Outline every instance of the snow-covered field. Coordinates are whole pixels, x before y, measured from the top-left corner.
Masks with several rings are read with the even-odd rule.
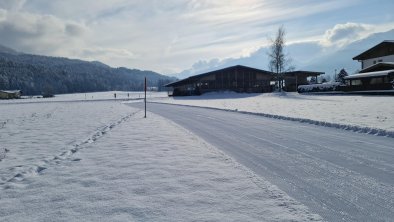
[[[315,124],[347,129],[367,133],[384,135],[394,137],[394,96],[358,96],[354,95],[350,96],[340,95],[303,95],[296,93],[278,93],[256,94],[241,94],[229,92],[224,92],[220,93],[210,93],[199,96],[164,98],[153,100],[158,102],[207,107],[223,109],[242,112],[258,113],[269,117],[293,120],[297,121],[308,122]]]
[[[47,102],[43,103],[41,99],[32,99],[40,102],[16,103],[0,103],[0,221],[187,221],[293,221],[320,220],[320,216],[308,213],[308,209],[289,197],[275,186],[255,175],[215,148],[204,142],[184,129],[160,117],[149,113],[147,119],[142,118],[142,112],[114,100],[94,101]]]
[[[101,92],[85,93],[63,94],[56,95],[50,98],[43,98],[40,96],[23,96],[23,99],[13,100],[0,100],[0,104],[3,103],[15,103],[38,102],[53,102],[76,101],[86,101],[109,100],[136,100],[144,98],[144,92],[138,92],[132,91],[134,92],[120,91],[109,91],[107,92]],[[167,92],[161,92],[147,91],[147,98],[149,99],[154,98],[158,98],[167,97]],[[114,97],[116,93],[116,98]]]

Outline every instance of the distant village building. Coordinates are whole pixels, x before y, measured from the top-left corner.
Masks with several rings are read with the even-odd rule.
[[[386,62],[390,62],[394,63],[394,40],[386,40],[358,55],[353,58],[353,60],[357,60],[361,62],[361,69],[364,69],[369,67],[378,63]]]
[[[185,79],[165,85],[165,87],[170,87],[173,89],[170,95],[176,96],[199,95],[203,93],[218,91],[228,91],[252,93],[256,93],[273,92],[275,85],[275,74],[271,72],[240,65],[238,65],[189,77]],[[299,71],[287,72],[283,74],[283,76],[285,83],[285,90],[290,91],[296,91],[298,85],[308,83],[307,78],[312,76],[316,77],[324,73],[320,72]]]
[[[0,90],[0,99],[17,99],[21,98],[21,91],[19,90]]]

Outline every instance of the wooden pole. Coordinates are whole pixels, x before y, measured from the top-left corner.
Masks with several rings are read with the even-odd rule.
[[[147,81],[145,76],[144,90],[145,94],[144,102],[145,106],[145,113],[144,118],[146,118],[146,103],[147,103],[146,99],[147,85]]]

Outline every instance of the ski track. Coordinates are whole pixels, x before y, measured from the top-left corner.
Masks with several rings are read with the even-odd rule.
[[[65,161],[69,160],[74,161],[80,161],[80,159],[72,159],[73,154],[84,148],[84,145],[93,143],[102,137],[107,133],[117,126],[121,124],[129,119],[140,111],[139,110],[123,117],[116,121],[102,127],[100,127],[90,136],[84,140],[76,144],[72,145],[68,150],[63,152],[59,154],[41,161],[39,164],[33,165],[22,165],[10,168],[10,171],[16,168],[21,170],[16,170],[12,176],[8,178],[1,178],[0,185],[3,189],[11,188],[6,184],[10,183],[14,183],[22,181],[26,178],[32,176],[39,175],[43,171],[49,167],[54,164],[60,164]],[[8,150],[0,147],[0,162],[4,157]],[[34,117],[34,112],[31,116]]]
[[[148,102],[151,103],[164,104],[181,106],[192,107],[196,107],[209,109],[216,110],[221,110],[231,112],[236,112],[245,114],[261,116],[269,118],[292,121],[311,124],[321,126],[334,128],[351,131],[359,133],[369,134],[377,136],[383,136],[387,137],[394,138],[394,131],[391,131],[377,128],[369,127],[365,127],[353,125],[334,123],[309,119],[305,118],[298,118],[272,114],[243,111],[239,111],[238,109],[230,109],[210,107],[194,105],[178,104],[169,103],[161,102]]]

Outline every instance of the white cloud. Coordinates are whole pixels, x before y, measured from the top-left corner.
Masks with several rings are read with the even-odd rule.
[[[27,0],[0,0],[0,8],[7,10],[11,10],[14,11],[18,10],[22,8],[26,1]]]
[[[301,0],[296,2],[291,0],[233,0],[223,1],[201,0],[168,0],[164,1],[152,0],[66,0],[36,0],[32,1],[16,0],[0,0],[0,44],[25,52],[94,60],[99,60],[113,66],[125,66],[174,73],[190,67],[195,61],[217,58],[222,59],[238,57],[246,57],[251,54],[261,46],[280,24],[287,26],[288,23],[311,16],[319,17],[323,13],[338,10],[348,5],[356,5],[358,0],[342,1],[338,0],[328,1],[319,1]],[[352,26],[346,23],[342,26],[336,26],[328,31],[324,37],[319,40],[326,45],[336,45],[345,44],[347,39],[356,38],[370,31],[369,27],[357,25]],[[308,24],[303,23],[297,27],[289,26],[297,33],[297,40],[315,40],[304,34],[305,30],[309,30]],[[313,33],[321,32],[323,30],[314,30]]]
[[[0,8],[0,22],[4,22],[2,21],[6,20],[7,16],[7,11],[3,9]]]
[[[105,48],[99,47],[97,48],[86,48],[82,50],[81,56],[87,58],[91,58],[91,60],[97,60],[97,58],[101,58],[104,59],[108,57],[112,58],[125,59],[135,59],[136,55],[132,52],[128,50],[124,49],[109,48]]]
[[[1,44],[24,52],[33,53],[63,56],[67,56],[68,55],[67,51],[75,47],[79,47],[78,43],[81,43],[81,38],[87,28],[82,24],[77,24],[74,22],[68,22],[60,19],[52,15],[41,15],[18,11],[19,12],[9,11],[4,14],[4,10],[0,15],[2,14],[0,21],[0,26]]]
[[[346,23],[344,24],[338,24],[336,25],[331,29],[326,30],[326,31],[321,42],[322,45],[328,47],[332,46],[336,46],[343,47],[343,46],[355,41],[361,39],[374,32],[374,28],[372,25],[355,23]]]

